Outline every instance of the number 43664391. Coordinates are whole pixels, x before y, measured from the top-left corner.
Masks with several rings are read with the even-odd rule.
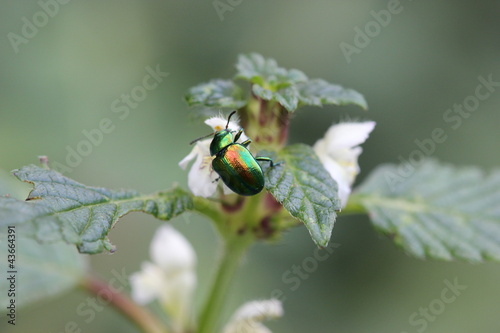
[[[9,226],[8,229],[8,241],[7,239],[8,245],[8,257],[9,269],[13,270],[14,268],[15,270],[15,263],[16,243],[15,226]]]

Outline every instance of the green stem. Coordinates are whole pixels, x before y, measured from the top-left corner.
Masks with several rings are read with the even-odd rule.
[[[119,311],[123,314],[144,333],[168,333],[168,330],[150,313],[145,309],[139,306],[126,296],[118,292],[103,281],[93,276],[88,276],[82,281],[81,285],[86,291],[98,297],[105,295],[107,301]]]
[[[263,193],[261,192],[260,194],[252,196],[246,198],[246,203],[243,209],[242,216],[248,218],[244,218],[244,221],[248,221],[245,223],[240,226],[249,229],[255,227],[255,223],[258,223],[262,217],[259,213],[262,212],[261,204],[262,204]],[[249,222],[253,222],[253,224],[249,223]]]
[[[349,197],[346,207],[343,208],[341,212],[342,215],[363,214],[367,214],[367,210],[365,208],[362,204],[359,196],[355,194]]]
[[[230,283],[235,272],[239,264],[241,258],[245,251],[254,239],[251,235],[243,235],[234,237],[225,241],[223,255],[222,259],[220,263],[216,277],[207,300],[203,308],[198,324],[198,333],[212,333],[217,331],[216,329],[224,300],[229,288]]]
[[[224,221],[224,216],[220,210],[216,208],[214,204],[210,200],[200,197],[196,196],[193,198],[194,210],[197,212],[211,219],[215,224],[219,230],[223,230],[221,225],[221,221]]]

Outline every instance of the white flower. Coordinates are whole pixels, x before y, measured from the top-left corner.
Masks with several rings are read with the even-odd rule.
[[[222,130],[226,128],[227,120],[221,116],[215,117],[217,116],[215,116],[205,120],[205,124],[211,127],[214,131],[218,131]],[[237,131],[241,129],[237,120],[232,120],[234,121],[230,121],[227,128],[233,131]],[[248,137],[246,137],[244,133],[243,133],[240,139],[240,141],[244,141],[248,139]]]
[[[362,152],[362,148],[358,146],[366,141],[370,133],[375,128],[375,122],[371,121],[365,122],[349,122],[332,125],[327,131],[324,137],[315,143],[314,149],[320,160],[333,179],[338,183],[339,195],[341,202],[343,208],[346,204],[351,191],[351,187],[360,170],[358,163],[358,157]]]
[[[281,302],[275,299],[270,300],[254,301],[246,303],[238,309],[224,329],[223,333],[239,333],[243,332],[248,333],[271,333],[271,331],[261,323],[263,320],[281,317],[283,314],[283,310]]]
[[[197,142],[190,153],[183,159],[179,162],[179,166],[183,169],[185,169],[191,160],[196,159],[195,160],[188,174],[188,185],[192,193],[197,196],[206,197],[212,196],[215,192],[218,184],[215,180],[220,176],[212,169],[212,161],[214,157],[210,155],[210,144],[213,139],[206,139]],[[213,117],[205,120],[205,123],[215,131],[219,131],[225,129],[227,123],[227,119],[220,117]],[[228,127],[231,131],[238,131],[240,128],[237,122],[233,121],[230,121]],[[225,195],[233,192],[223,184],[223,188]],[[243,142],[249,138],[243,133],[238,141]]]
[[[210,150],[209,149],[211,140],[209,138],[208,140],[198,141],[195,145],[192,150],[184,159],[179,162],[179,166],[183,169],[185,169],[191,160],[196,159],[195,160],[188,174],[188,186],[194,195],[204,197],[210,197],[215,193],[217,186],[217,182],[215,181],[218,177],[218,175],[212,168],[212,162],[213,158],[210,154]]]
[[[150,254],[152,262],[142,262],[141,271],[131,274],[130,279],[132,291],[131,297],[139,304],[146,304],[158,300],[170,317],[176,331],[180,331],[189,325],[192,293],[196,285],[195,267],[196,263],[196,255],[190,244],[181,234],[168,224],[164,224],[157,230],[150,246]]]

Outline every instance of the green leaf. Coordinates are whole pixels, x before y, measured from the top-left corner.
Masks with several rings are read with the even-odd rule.
[[[235,78],[247,80],[264,88],[274,91],[284,88],[296,83],[307,81],[307,76],[302,71],[294,69],[287,70],[278,66],[276,61],[270,58],[266,59],[262,55],[255,53],[239,55],[237,65],[236,63],[237,73]]]
[[[120,190],[114,191],[103,188],[86,186],[68,178],[57,172],[32,165],[15,171],[15,175],[21,180],[34,184],[34,188],[30,193],[26,201],[20,201],[12,198],[0,197],[0,226],[11,225],[18,225],[33,237],[41,241],[57,241],[62,239],[70,243],[76,244],[81,253],[98,253],[106,249],[112,251],[114,248],[106,236],[121,216],[133,211],[142,211],[163,220],[168,220],[193,207],[192,196],[184,190],[177,188],[164,192],[160,192],[149,195],[142,195],[135,191]]]
[[[310,81],[297,84],[299,95],[300,105],[308,105],[321,106],[325,104],[343,105],[352,104],[359,106],[366,110],[368,107],[366,101],[362,95],[356,91],[351,89],[346,89],[338,85],[332,84],[320,79],[311,79]]]
[[[247,103],[244,98],[241,88],[239,87],[231,80],[214,79],[206,83],[201,84],[194,87],[190,88],[185,98],[189,106],[200,105],[216,108],[230,108],[237,109],[243,107]]]
[[[80,282],[85,277],[86,265],[86,258],[78,253],[75,247],[61,242],[50,244],[41,244],[34,240],[22,236],[19,231],[16,231],[16,259],[15,263],[16,293],[16,307],[23,307],[29,304],[49,297],[53,297],[72,288]],[[6,307],[11,302],[7,292],[10,284],[3,281],[11,275],[2,266],[3,280],[0,286],[0,312],[6,312]],[[0,235],[3,239],[7,240],[7,235]]]
[[[276,198],[291,215],[304,223],[308,229],[314,242],[319,246],[324,247],[328,244],[336,217],[336,212],[341,208],[338,196],[338,188],[336,183],[325,169],[311,147],[303,144],[295,144],[282,149],[274,158],[274,162],[284,162],[271,168],[264,165],[266,186],[267,190]],[[267,152],[264,156],[270,156]]]
[[[274,99],[274,93],[270,90],[258,85],[252,85],[252,92],[257,96],[265,100],[270,100]]]
[[[265,100],[271,100],[275,101],[279,103],[286,109],[290,112],[292,112],[296,110],[298,106],[299,99],[299,95],[296,87],[292,86],[278,90],[277,92],[273,92],[258,85],[253,85],[252,90],[255,95]]]
[[[344,88],[338,85],[332,84],[320,79],[308,80],[307,76],[301,71],[294,69],[289,70],[279,67],[274,59],[266,59],[261,54],[252,53],[245,55],[240,55],[236,67],[238,71],[235,78],[243,79],[253,83],[252,88],[253,94],[265,100],[270,100],[277,101],[291,113],[300,106],[305,105],[310,105],[321,106],[325,104],[343,105],[352,104],[358,105],[367,110],[367,104],[363,96],[359,93],[353,90]]]
[[[486,260],[500,261],[500,170],[496,170],[486,177],[478,168],[458,168],[441,164],[432,160],[426,160],[415,168],[410,165],[387,165],[379,167],[371,175],[357,190],[351,199],[365,207],[373,223],[378,230],[390,236],[396,244],[402,247],[409,253],[420,258],[426,257],[444,260],[463,259],[475,262]]]
[[[275,93],[275,98],[277,102],[278,102],[286,109],[290,112],[292,112],[296,110],[298,106],[299,99],[299,95],[296,86],[292,86],[282,89]]]
[[[0,261],[0,271],[5,274],[4,279],[10,276],[9,271],[16,271],[16,307],[22,307],[46,297],[55,296],[75,286],[85,276],[86,261],[84,256],[79,255],[75,247],[61,242],[53,244],[41,244],[34,240],[27,238],[17,226],[9,230],[15,231],[15,241],[13,237],[14,235],[11,231],[9,239],[8,225],[4,219],[0,217],[0,243],[7,249],[8,245],[15,244],[15,260],[12,268],[7,260],[7,253],[0,251],[5,254],[5,260]],[[23,201],[16,200],[12,197],[26,198],[29,192],[29,185],[18,181],[12,175],[0,170],[0,194],[10,194],[11,198],[1,198],[9,204],[0,207],[0,216],[4,217],[7,210],[12,216],[25,215],[30,207]],[[7,295],[11,284],[2,282],[0,286],[0,312],[5,313],[11,298]]]

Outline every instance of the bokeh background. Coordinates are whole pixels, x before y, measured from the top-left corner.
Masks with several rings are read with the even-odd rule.
[[[37,161],[37,155],[48,155],[51,162],[65,162],[68,146],[74,148],[84,137],[82,131],[97,128],[102,118],[110,118],[116,127],[67,175],[85,184],[117,188],[133,188],[146,193],[168,188],[176,182],[186,187],[186,173],[176,165],[190,150],[188,142],[209,130],[201,121],[190,121],[192,115],[182,99],[187,88],[215,77],[230,78],[235,73],[234,64],[239,53],[256,52],[276,59],[282,67],[302,69],[306,74],[357,89],[366,96],[370,109],[366,112],[353,107],[302,108],[292,123],[290,141],[313,144],[333,122],[346,119],[377,120],[377,128],[364,146],[358,183],[378,164],[405,158],[416,148],[414,140],[428,138],[435,127],[445,128],[448,139],[437,147],[434,158],[459,165],[477,165],[488,171],[499,165],[500,91],[496,91],[454,131],[443,122],[443,112],[474,92],[480,75],[500,80],[500,1],[401,1],[402,10],[348,63],[339,46],[342,42],[353,44],[355,26],[363,29],[373,18],[369,12],[386,9],[389,1],[242,1],[220,17],[211,1],[72,1],[59,7],[57,14],[15,53],[7,34],[22,34],[23,16],[30,20],[42,8],[34,1],[0,0],[0,168],[8,171]],[[285,317],[267,324],[275,332],[417,332],[417,328],[409,324],[410,315],[440,297],[446,279],[468,286],[465,291],[429,324],[424,332],[499,332],[500,264],[490,263],[477,265],[415,260],[393,246],[390,240],[375,233],[365,216],[341,217],[335,225],[332,241],[341,246],[292,292],[281,275],[313,254],[315,247],[303,226],[290,231],[277,244],[257,244],[247,255],[224,312],[225,321],[243,301],[270,297],[271,290],[280,289],[286,294]],[[75,320],[83,332],[134,332],[138,331],[112,309],[106,307],[88,324],[74,312],[87,294],[76,290],[54,299],[20,309],[17,324],[14,328],[0,320],[0,332],[63,332],[66,321]],[[148,244],[160,221],[139,213],[124,217],[109,236],[119,249],[114,255],[97,255],[90,258],[91,267],[105,280],[110,279],[112,268],[133,273],[148,256]],[[196,300],[198,307],[207,291],[218,249],[217,237],[207,220],[192,214],[172,221],[193,243],[198,255],[199,284]],[[170,75],[122,120],[111,109],[112,102],[139,84],[147,73],[145,68],[158,66]]]

